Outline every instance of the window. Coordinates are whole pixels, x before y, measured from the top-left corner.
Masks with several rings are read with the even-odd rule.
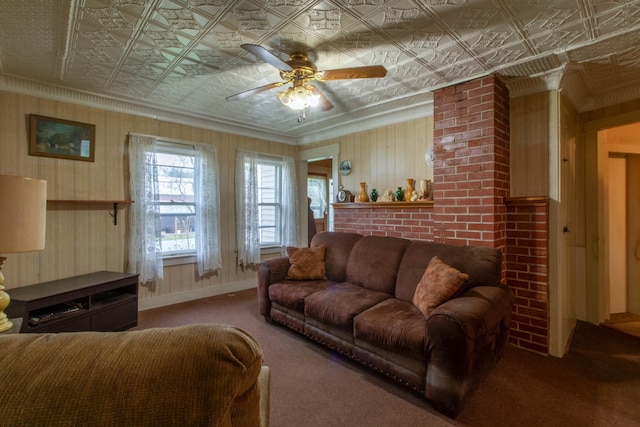
[[[319,219],[323,219],[326,212],[326,175],[315,175],[313,176],[308,176],[307,181],[307,193],[311,201],[310,207],[313,213],[314,218]]]
[[[199,277],[221,268],[218,167],[216,148],[212,145],[162,140],[150,135],[129,134],[129,147],[130,194],[135,203],[130,207],[129,261],[128,272],[139,274],[141,283],[163,279],[164,260],[170,260],[169,264],[197,262]]]
[[[265,247],[280,246],[282,239],[281,215],[282,209],[281,203],[282,197],[281,187],[282,177],[282,171],[281,162],[276,162],[260,159],[258,159],[258,198],[259,220],[259,238],[261,247]]]
[[[158,180],[158,192],[157,199],[160,215],[159,233],[157,233],[157,242],[163,257],[195,255],[196,248],[194,168],[195,162],[194,151],[191,147],[184,148],[176,146],[172,146],[161,144],[156,154],[156,164]]]
[[[285,255],[287,246],[300,246],[299,241],[300,234],[295,169],[295,164],[292,158],[263,155],[253,151],[238,149],[236,157],[236,174],[235,178],[236,188],[237,245],[237,265],[242,268],[259,265],[261,258],[261,248],[276,248]]]

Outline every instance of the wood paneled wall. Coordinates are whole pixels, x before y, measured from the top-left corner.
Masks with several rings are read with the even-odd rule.
[[[129,199],[128,179],[127,135],[132,132],[215,145],[217,150],[220,170],[221,226],[222,257],[223,267],[217,274],[203,279],[198,278],[194,264],[165,267],[165,278],[154,287],[141,287],[141,300],[161,297],[177,300],[218,293],[216,289],[233,289],[235,285],[255,282],[255,272],[236,270],[234,175],[236,149],[240,148],[280,155],[295,157],[296,150],[294,146],[223,133],[189,126],[14,93],[0,91],[0,174],[25,176],[48,180],[48,199],[100,200],[113,199],[118,200]],[[7,289],[102,270],[125,271],[127,258],[128,211],[126,207],[119,213],[118,225],[114,226],[110,211],[111,206],[79,205],[53,205],[48,206],[46,246],[45,250],[33,253],[9,255],[3,270]],[[96,124],[96,144],[95,163],[33,156],[28,155],[28,114],[34,114]]]
[[[433,179],[433,168],[425,163],[425,152],[428,146],[433,144],[433,116],[344,136],[301,147],[302,150],[330,144],[339,144],[340,150],[338,162],[345,160],[350,160],[352,164],[352,173],[347,176],[340,176],[340,181],[337,185],[336,190],[340,185],[357,195],[360,189],[360,182],[366,182],[368,194],[375,187],[381,195],[385,189],[395,190],[398,186],[405,188],[409,178],[415,179],[419,183],[421,179]]]
[[[549,92],[542,92],[512,99],[510,100],[510,111],[511,137],[510,141],[511,197],[549,196],[549,124],[550,120],[549,99]]]

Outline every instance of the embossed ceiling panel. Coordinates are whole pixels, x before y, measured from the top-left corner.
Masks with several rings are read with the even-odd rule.
[[[514,95],[538,89],[535,82],[545,81],[546,87],[562,88],[563,79],[579,79],[566,87],[584,90],[569,97],[580,111],[630,99],[640,94],[640,0],[206,0],[0,0],[0,87],[127,111],[291,143],[307,142],[430,114],[433,90],[493,73],[503,74]],[[305,120],[299,120],[300,113],[280,104],[274,88],[237,101],[225,101],[225,97],[282,80],[278,70],[239,47],[244,43],[261,45],[285,62],[293,51],[303,51],[320,71],[382,64],[387,70],[386,78],[317,82],[317,86],[335,107],[325,112],[309,108]]]

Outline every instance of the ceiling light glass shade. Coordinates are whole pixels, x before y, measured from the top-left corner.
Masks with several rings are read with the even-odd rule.
[[[319,95],[314,94],[313,91],[314,87],[310,85],[303,86],[302,84],[298,86],[290,87],[285,91],[277,93],[278,99],[285,105],[294,110],[301,110],[311,106],[317,106],[319,102]]]

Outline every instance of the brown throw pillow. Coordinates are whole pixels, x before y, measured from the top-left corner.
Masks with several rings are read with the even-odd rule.
[[[326,271],[324,259],[325,257],[325,245],[321,245],[311,248],[303,248],[287,247],[287,253],[289,257],[290,265],[286,279],[295,280],[326,280]]]
[[[422,313],[427,318],[433,309],[458,294],[464,291],[464,286],[469,277],[468,275],[446,264],[438,257],[434,256],[429,263],[426,270],[416,288],[413,299],[413,303]]]

